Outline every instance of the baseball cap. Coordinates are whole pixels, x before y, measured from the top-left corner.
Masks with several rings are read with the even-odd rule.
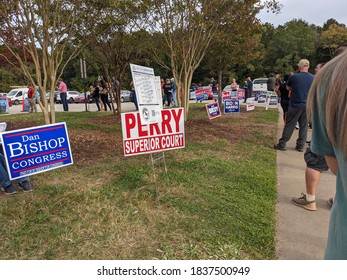
[[[308,60],[306,59],[301,59],[298,64],[299,67],[308,67],[310,64]]]

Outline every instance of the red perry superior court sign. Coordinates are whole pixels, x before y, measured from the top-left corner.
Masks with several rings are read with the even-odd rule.
[[[139,112],[125,113],[121,114],[122,125],[123,143],[124,155],[129,156],[148,153],[159,152],[175,149],[183,148],[185,147],[184,126],[184,117],[183,108],[176,108],[174,109],[169,109],[161,110],[162,121],[158,123],[142,124]]]

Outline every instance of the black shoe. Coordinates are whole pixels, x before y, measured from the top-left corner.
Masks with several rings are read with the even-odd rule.
[[[295,149],[299,152],[303,152],[304,151],[304,147],[298,146],[296,146]]]
[[[284,147],[279,146],[279,144],[275,144],[274,147],[274,149],[284,151],[286,151],[286,148]]]
[[[29,181],[26,181],[19,183],[19,187],[25,192],[31,192],[33,190],[31,185]]]
[[[5,194],[8,195],[13,195],[17,193],[17,190],[12,184],[8,186],[9,187],[2,188]]]

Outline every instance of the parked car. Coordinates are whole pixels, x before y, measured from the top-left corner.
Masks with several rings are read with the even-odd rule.
[[[75,103],[85,103],[86,98],[87,96],[87,101],[88,103],[92,103],[93,100],[92,97],[91,98],[89,91],[86,95],[85,97],[85,93],[81,93],[80,95],[75,97],[74,100]]]
[[[132,92],[128,90],[121,90],[121,100],[122,104],[124,102],[131,102],[131,96]]]
[[[67,99],[68,103],[74,103],[76,97],[81,95],[81,93],[77,91],[67,91]],[[61,101],[60,94],[58,94],[57,97],[57,103],[62,103]]]
[[[28,90],[28,88],[18,88],[11,90],[8,94],[7,92],[7,97],[11,100],[13,104],[17,105],[23,102],[24,98],[28,97],[27,96]]]
[[[54,103],[57,103],[57,99],[60,94],[60,92],[59,91],[55,91],[54,94]],[[50,92],[46,93],[46,96],[47,102],[50,102],[50,93],[48,93]]]
[[[202,100],[213,99],[213,95],[212,88],[211,86],[201,86],[203,87],[199,87],[199,89],[195,91],[195,94],[197,97],[197,99]],[[200,94],[200,97],[197,96],[199,96]]]

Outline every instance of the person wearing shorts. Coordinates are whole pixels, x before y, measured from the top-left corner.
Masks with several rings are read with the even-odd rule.
[[[305,152],[304,157],[306,164],[305,176],[306,186],[306,193],[302,193],[300,197],[292,197],[292,203],[297,206],[301,207],[307,210],[314,211],[316,210],[316,205],[315,196],[318,186],[320,179],[321,173],[328,170],[329,168],[326,161],[324,156],[318,155],[311,151],[310,147],[308,147]]]

